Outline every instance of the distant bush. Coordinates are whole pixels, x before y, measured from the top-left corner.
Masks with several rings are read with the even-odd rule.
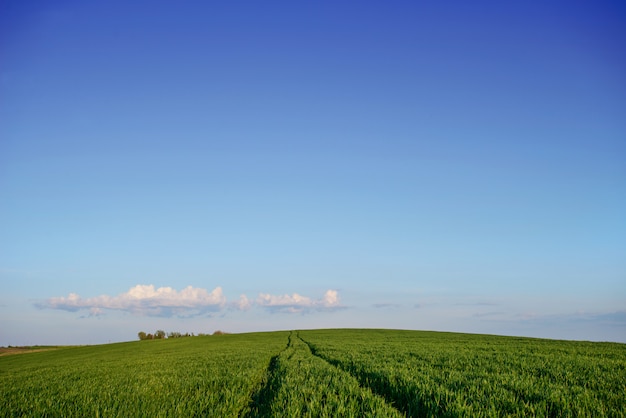
[[[140,331],[138,334],[139,339],[141,340],[145,340],[162,339],[166,338],[166,332],[162,330],[158,330],[154,333],[156,334],[145,333],[144,331]]]
[[[141,330],[138,334],[139,339],[142,340],[150,340],[154,339],[154,335],[149,333],[146,333],[142,331]]]
[[[178,338],[187,337],[191,337],[196,336],[192,333],[187,333],[183,334],[179,332],[171,332],[169,333],[168,334],[168,338]]]

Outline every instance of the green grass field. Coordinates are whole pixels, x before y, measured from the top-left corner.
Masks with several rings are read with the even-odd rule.
[[[595,416],[626,417],[626,344],[594,343],[432,332],[381,330],[316,330],[238,334],[143,341],[93,346],[59,348],[0,357],[0,416],[74,417],[189,416],[240,417],[269,416],[299,417],[374,416],[378,417],[425,416]]]

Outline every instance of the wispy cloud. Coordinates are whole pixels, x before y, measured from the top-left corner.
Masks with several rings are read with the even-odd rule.
[[[321,299],[314,299],[294,293],[291,295],[272,295],[264,293],[259,294],[255,304],[272,312],[293,313],[304,313],[312,311],[333,310],[342,309],[337,290],[327,290]]]
[[[626,327],[626,311],[600,312],[579,312],[556,314],[545,314],[533,312],[521,312],[517,313],[502,311],[489,311],[491,312],[476,313],[472,316],[488,321],[516,322],[527,323],[540,323],[557,325],[572,324],[599,324],[618,327]]]
[[[584,312],[581,311],[570,314],[552,315],[535,315],[527,320],[540,321],[551,321],[556,323],[560,322],[579,323],[590,323],[601,324],[619,327],[626,327],[626,311],[600,312]]]
[[[389,308],[400,308],[401,306],[400,304],[394,303],[377,303],[372,305],[373,307],[378,309]]]
[[[502,317],[506,315],[506,312],[502,311],[490,311],[488,312],[481,312],[475,313],[474,312],[473,317],[480,318]]]
[[[205,289],[189,286],[179,291],[169,287],[162,287],[155,289],[154,285],[136,285],[127,292],[114,296],[105,295],[89,298],[84,298],[75,293],[71,293],[66,297],[54,297],[37,304],[38,307],[71,311],[79,311],[84,310],[89,311],[91,316],[97,316],[103,314],[105,310],[112,310],[123,311],[152,316],[192,315],[218,311],[224,307],[226,300],[220,286],[209,292]]]
[[[496,306],[500,305],[498,303],[488,302],[459,302],[454,304],[457,306]]]

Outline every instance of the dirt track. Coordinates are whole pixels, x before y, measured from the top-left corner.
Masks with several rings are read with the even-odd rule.
[[[0,347],[0,356],[3,356],[21,354],[30,353],[42,351],[47,351],[51,350],[58,349],[58,347]]]

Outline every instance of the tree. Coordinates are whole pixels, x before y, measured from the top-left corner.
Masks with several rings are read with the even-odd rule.
[[[156,339],[164,339],[166,334],[165,331],[161,330],[157,330],[154,337]]]
[[[142,340],[146,340],[147,338],[147,334],[145,332],[141,331],[138,334],[139,339]]]

